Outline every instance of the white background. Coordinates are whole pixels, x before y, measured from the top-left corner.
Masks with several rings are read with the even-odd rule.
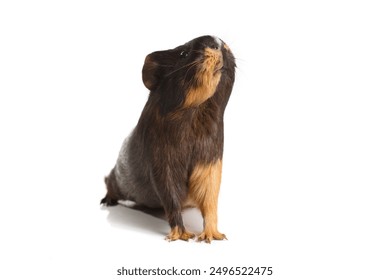
[[[390,279],[389,205],[390,167],[390,10],[386,1],[206,1],[0,1],[0,148],[1,196],[0,279],[120,279],[115,270],[122,267],[165,268],[171,267],[208,269],[212,266],[273,266],[274,274],[269,279]],[[105,193],[103,178],[114,165],[122,140],[135,126],[148,94],[142,83],[141,72],[144,58],[149,52],[172,48],[204,34],[217,35],[230,45],[237,58],[237,80],[225,115],[226,135],[223,176],[219,208],[219,228],[230,240],[208,244],[180,241],[169,243],[163,239],[170,229],[164,220],[122,207],[107,209],[98,206]],[[203,225],[198,212],[185,213],[186,226],[198,233]],[[204,276],[200,279],[236,279],[240,277]]]

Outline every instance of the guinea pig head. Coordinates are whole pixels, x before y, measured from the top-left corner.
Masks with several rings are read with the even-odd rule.
[[[212,36],[202,36],[176,48],[163,51],[153,52],[146,57],[142,72],[142,76],[144,84],[151,92],[151,96],[156,95],[162,107],[162,112],[168,112],[180,107],[196,107],[203,103],[215,94],[218,87],[228,87],[229,95],[233,85],[234,79],[235,62],[234,57],[229,48],[223,41],[216,37]]]

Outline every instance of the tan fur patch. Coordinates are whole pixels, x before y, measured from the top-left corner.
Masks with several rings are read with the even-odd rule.
[[[228,51],[230,51],[230,49],[228,45],[226,44],[224,44],[223,47]]]
[[[202,64],[198,68],[196,73],[195,78],[197,85],[189,90],[187,94],[186,99],[184,103],[184,107],[197,106],[204,102],[213,95],[216,89],[218,84],[221,77],[221,72],[217,71],[223,66],[223,59],[221,51],[209,48],[206,48],[204,52],[205,58]]]
[[[198,240],[209,242],[214,239],[222,240],[226,238],[224,234],[219,233],[217,227],[217,215],[218,197],[220,188],[222,167],[222,160],[217,160],[216,162],[205,165],[199,165],[195,167],[190,177],[189,186],[189,194],[187,202],[187,205],[195,204],[200,210],[204,220],[204,231],[199,235]]]

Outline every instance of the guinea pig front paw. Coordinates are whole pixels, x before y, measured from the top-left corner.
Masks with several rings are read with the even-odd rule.
[[[193,239],[195,236],[195,234],[189,232],[184,229],[182,229],[177,226],[172,228],[170,233],[167,235],[165,239],[168,241],[175,241],[179,239],[186,241],[190,240],[188,239]]]
[[[197,237],[197,241],[200,242],[204,241],[207,243],[211,243],[212,240],[222,240],[227,239],[225,235],[217,231],[204,231]]]

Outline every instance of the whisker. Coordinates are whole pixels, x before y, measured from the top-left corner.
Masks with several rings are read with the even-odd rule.
[[[199,64],[194,64],[189,67],[186,72],[184,76],[184,79],[185,81],[188,74],[189,70],[195,66],[199,65],[200,63],[199,61]],[[191,83],[194,78],[193,76],[191,79]]]
[[[190,52],[201,53],[199,54],[204,54],[204,51],[202,50],[193,50]]]
[[[194,61],[192,62],[187,64],[167,74],[166,76],[169,76],[178,71],[189,66],[190,66],[190,69],[193,65],[194,67],[198,62],[199,61]]]

